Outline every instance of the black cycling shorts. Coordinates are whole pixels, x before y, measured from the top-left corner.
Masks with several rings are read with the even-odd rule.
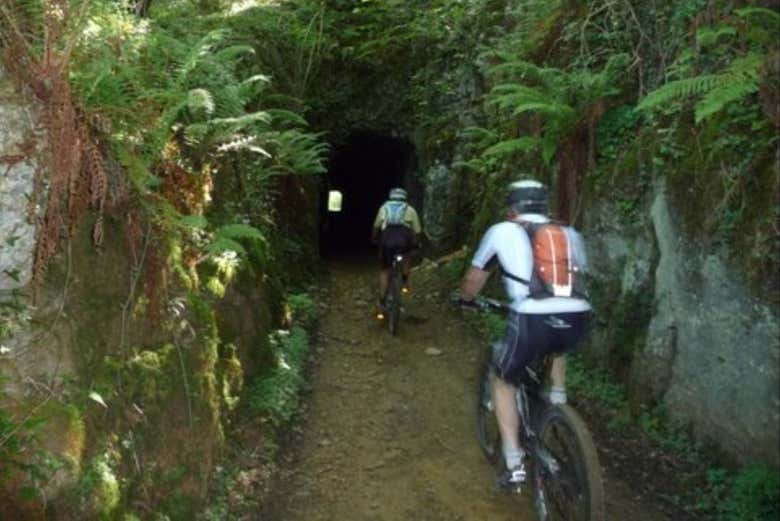
[[[506,381],[513,381],[519,378],[527,365],[537,358],[552,353],[567,353],[577,348],[587,335],[590,311],[565,313],[541,314],[523,314],[512,311],[509,316],[504,340],[493,345],[493,364],[498,375]]]
[[[381,235],[379,243],[379,258],[381,267],[387,269],[391,267],[393,256],[398,253],[404,254],[413,249],[415,241],[414,234],[411,229],[403,225],[392,225],[386,227]]]

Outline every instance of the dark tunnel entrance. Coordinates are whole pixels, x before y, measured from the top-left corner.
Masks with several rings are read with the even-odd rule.
[[[386,199],[390,189],[397,186],[405,187],[409,192],[409,201],[420,211],[419,202],[414,194],[419,192],[410,186],[411,172],[415,165],[414,147],[406,140],[375,133],[362,132],[352,134],[344,144],[335,148],[330,157],[322,204],[320,251],[322,255],[365,252],[371,249],[371,230],[377,210]],[[340,213],[328,211],[328,193],[335,190],[341,192],[342,202]]]

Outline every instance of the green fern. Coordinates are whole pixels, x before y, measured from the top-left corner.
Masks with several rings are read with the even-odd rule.
[[[504,157],[511,156],[515,154],[529,151],[534,149],[540,145],[540,141],[539,138],[527,136],[519,138],[502,141],[488,148],[482,152],[482,156],[499,156]]]
[[[701,28],[697,31],[696,36],[697,43],[701,47],[709,47],[718,43],[723,36],[732,37],[737,36],[737,31],[735,27],[731,26],[719,26],[717,27],[707,27]]]
[[[722,79],[718,74],[709,74],[690,78],[672,81],[653,91],[646,96],[642,100],[637,106],[637,111],[651,111],[668,105],[670,102],[689,97],[703,94],[713,89]]]
[[[755,53],[733,61],[725,73],[721,75],[721,79],[715,87],[707,93],[695,106],[695,119],[697,123],[723,109],[728,103],[740,100],[758,91],[760,87],[760,69],[763,63],[763,58]]]
[[[496,143],[499,139],[498,133],[492,130],[480,127],[472,126],[461,129],[460,137],[467,142],[466,149],[474,148],[483,149]]]
[[[250,225],[238,223],[221,226],[216,232],[217,237],[224,237],[232,239],[244,239],[255,240],[261,242],[265,242],[265,238],[262,232],[258,229]]]
[[[186,107],[193,115],[202,114],[209,117],[214,111],[214,98],[208,90],[200,88],[190,90],[187,95]]]
[[[215,231],[213,240],[206,247],[206,251],[213,254],[218,255],[226,251],[233,251],[240,255],[246,256],[248,254],[246,248],[238,241],[243,241],[251,243],[260,248],[260,252],[264,252],[267,247],[267,242],[263,233],[258,229],[249,225],[237,223],[222,226]]]
[[[755,21],[766,25],[767,27],[776,31],[780,25],[780,13],[776,10],[759,7],[748,7],[734,10],[734,13],[743,18],[751,18]]]
[[[637,110],[646,112],[667,107],[671,102],[696,96],[703,96],[695,106],[695,121],[698,123],[720,111],[731,102],[740,100],[758,91],[760,87],[761,69],[764,59],[760,54],[752,53],[733,60],[725,71],[719,74],[710,74],[670,82],[647,95],[637,106]]]
[[[215,255],[220,255],[226,252],[232,251],[241,256],[247,256],[248,254],[246,250],[242,244],[232,239],[225,237],[217,237],[206,246],[205,250],[209,253]]]
[[[180,217],[179,221],[180,224],[188,228],[200,229],[204,229],[208,227],[208,222],[206,218],[202,215],[188,215]]]

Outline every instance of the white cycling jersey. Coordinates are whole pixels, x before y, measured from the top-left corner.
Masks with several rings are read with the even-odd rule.
[[[489,270],[496,261],[505,272],[526,280],[530,280],[533,267],[533,255],[528,234],[523,227],[516,222],[504,221],[491,226],[485,234],[472,260],[472,266],[484,270]],[[529,298],[529,289],[527,285],[506,276],[502,276],[506,292],[511,301],[510,307],[519,313],[538,314],[560,313],[590,311],[591,307],[588,301],[579,298],[553,297],[539,299]],[[523,214],[516,220],[537,223],[550,222],[546,216],[535,214]],[[575,247],[575,252],[581,248],[581,238],[573,229],[568,228],[567,233],[571,234]],[[581,262],[584,267],[584,251],[580,251]]]

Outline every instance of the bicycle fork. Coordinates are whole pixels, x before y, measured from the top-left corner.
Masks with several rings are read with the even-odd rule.
[[[554,456],[548,451],[541,444],[532,424],[528,397],[524,387],[519,387],[515,394],[516,405],[521,424],[520,436],[527,450],[532,463],[534,486],[536,491],[535,498],[537,511],[543,520],[547,518],[546,500],[542,483],[544,479],[559,474],[560,466]]]

